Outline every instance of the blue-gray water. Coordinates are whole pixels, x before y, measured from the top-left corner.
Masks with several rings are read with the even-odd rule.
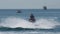
[[[20,9],[21,11],[21,13],[16,13],[16,10],[18,9],[0,9],[0,34],[60,34],[60,9],[50,9],[46,10],[40,9]],[[36,22],[34,23],[29,22],[30,15],[31,13],[35,16]],[[27,28],[27,29],[26,30],[26,28]]]

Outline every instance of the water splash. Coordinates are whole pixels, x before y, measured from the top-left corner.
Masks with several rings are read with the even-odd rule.
[[[50,29],[55,27],[55,26],[59,24],[56,20],[55,22],[55,19],[49,18],[51,19],[41,18],[34,23],[32,23],[28,21],[21,18],[15,17],[9,17],[4,19],[1,21],[0,27],[1,26],[2,26],[14,28],[18,27],[29,28],[36,28],[40,29],[41,28],[46,29]]]

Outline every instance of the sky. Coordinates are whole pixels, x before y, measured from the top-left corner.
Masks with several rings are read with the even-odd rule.
[[[42,9],[44,7],[42,6],[47,6],[48,9],[60,9],[60,0],[0,0],[0,9]]]

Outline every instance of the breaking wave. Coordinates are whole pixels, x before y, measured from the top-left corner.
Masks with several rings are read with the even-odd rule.
[[[34,28],[39,29],[50,29],[55,28],[55,26],[59,25],[59,22],[57,20],[56,22],[54,18],[42,18],[38,19],[35,23],[32,23],[24,19],[17,17],[9,17],[7,18],[1,19],[1,21],[0,26],[3,27],[1,26],[8,27],[14,28],[18,27],[27,28],[31,28],[36,29]]]

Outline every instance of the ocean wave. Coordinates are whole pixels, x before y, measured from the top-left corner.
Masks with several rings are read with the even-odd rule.
[[[52,29],[41,29],[33,28],[35,29],[31,28],[26,28],[18,27],[14,28],[6,27],[0,27],[0,31],[16,31],[27,30],[54,30]]]
[[[55,26],[59,25],[59,22],[55,21],[56,18],[41,18],[34,23],[32,23],[26,20],[19,17],[16,17],[12,16],[14,17],[9,17],[2,19],[1,24],[0,22],[0,26],[7,27],[16,28],[17,27],[22,27],[19,29],[23,28],[21,29],[29,28],[32,29],[30,28],[35,29],[54,29],[55,27]],[[10,28],[8,28],[8,29],[9,29]]]

